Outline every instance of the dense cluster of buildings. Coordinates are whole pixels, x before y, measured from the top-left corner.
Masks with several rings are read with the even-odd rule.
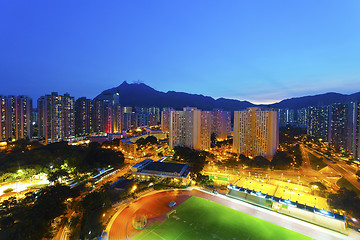
[[[54,92],[40,97],[37,101],[37,108],[33,109],[32,100],[26,96],[0,96],[0,141],[36,138],[45,142],[55,142],[83,136],[104,134],[119,133],[141,127],[160,125],[163,132],[168,133],[170,149],[176,146],[186,146],[194,149],[205,150],[210,149],[211,140],[212,136],[222,140],[233,134],[233,151],[237,153],[252,157],[260,155],[271,159],[277,148],[278,144],[279,126],[292,125],[306,128],[309,136],[319,138],[340,150],[344,150],[355,158],[360,158],[360,103],[337,103],[325,106],[312,106],[300,109],[282,109],[265,111],[258,108],[250,108],[245,111],[235,111],[233,115],[229,112],[218,109],[211,111],[203,111],[196,108],[187,107],[180,111],[169,108],[149,107],[136,107],[120,106],[119,93],[102,95],[102,98],[89,99],[82,97],[76,100],[67,93],[63,95]]]
[[[4,96],[0,95],[0,141],[6,140],[10,138],[15,139],[31,138],[32,130],[32,121],[31,123],[32,115],[32,100],[25,96]]]
[[[122,107],[119,103],[119,95],[115,94],[107,95],[105,99],[89,99],[82,97],[76,100],[67,93],[63,95],[53,92],[53,93],[42,96],[37,100],[37,108],[33,108],[32,99],[25,96],[0,96],[0,141],[5,141],[9,139],[16,139],[14,140],[36,138],[45,142],[54,142],[94,134],[113,133],[117,133],[142,127],[159,125],[161,114],[161,109],[157,107]]]
[[[320,139],[325,142],[327,142],[339,150],[342,150],[347,152],[355,158],[360,158],[360,103],[352,102],[347,103],[335,103],[330,105],[318,106],[308,106],[310,107],[295,110],[293,109],[279,109],[280,121],[280,125],[283,126],[288,125],[299,126],[307,129],[307,135],[313,137]]]
[[[203,111],[193,108],[183,108],[183,111],[171,111],[162,115],[166,119],[166,123],[169,122],[169,128],[164,127],[169,130],[169,144],[170,148],[177,146],[184,146],[200,150],[210,150],[211,138],[212,133],[219,139],[226,139],[231,133],[231,116],[230,112],[220,110],[208,111]],[[233,151],[239,154],[243,154],[248,157],[263,156],[271,160],[277,149],[279,142],[279,117],[277,111],[263,111],[258,108],[250,108],[245,111],[234,111],[234,117],[233,140]]]
[[[196,108],[187,107],[180,111],[169,108],[160,109],[156,107],[124,107],[119,104],[119,93],[105,95],[100,99],[89,99],[82,97],[76,100],[67,93],[63,95],[54,92],[43,96],[37,100],[37,108],[33,111],[31,99],[25,96],[0,96],[1,103],[0,108],[1,117],[0,126],[1,131],[0,140],[4,141],[10,139],[27,139],[36,138],[46,143],[67,140],[82,136],[118,133],[136,128],[157,125],[161,122],[161,128],[163,132],[168,133],[170,149],[176,146],[184,146],[199,150],[210,150],[212,135],[218,139],[227,139],[231,134],[231,113],[218,109],[211,111],[203,111]],[[277,148],[278,140],[278,129],[277,112],[270,113],[253,109],[245,112],[235,112],[234,145],[234,151],[249,156],[261,155],[271,158]],[[252,118],[251,124],[242,125]],[[255,113],[253,118],[245,115]]]
[[[188,107],[183,109],[183,111],[178,111],[172,110],[167,113],[162,115],[163,119],[166,119],[166,123],[162,123],[162,127],[165,129],[169,129],[169,144],[170,148],[177,146],[184,146],[200,150],[206,150],[210,149],[211,139],[211,134],[215,134],[215,137],[224,139],[231,135],[231,117],[230,112],[220,110],[208,111],[202,111],[195,108]]]

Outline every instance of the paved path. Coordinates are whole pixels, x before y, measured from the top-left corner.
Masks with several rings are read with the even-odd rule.
[[[307,150],[313,154],[318,157],[325,158],[324,162],[330,166],[332,168],[339,173],[346,179],[355,187],[359,190],[360,190],[360,182],[357,181],[357,178],[355,174],[356,170],[351,166],[341,161],[337,161],[334,163],[333,164],[334,160],[333,159],[325,156],[316,151],[311,150],[307,148]]]

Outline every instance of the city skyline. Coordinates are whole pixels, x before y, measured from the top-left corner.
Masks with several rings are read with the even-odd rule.
[[[124,81],[133,82],[140,81],[160,91],[177,91],[201,94],[217,98],[222,97],[249,101],[253,103],[265,103],[276,102],[288,98],[332,92],[347,94],[357,92],[356,85],[359,81],[360,49],[358,45],[360,34],[356,30],[360,22],[360,18],[357,13],[360,8],[358,1],[334,2],[329,1],[289,3],[282,1],[267,3],[230,2],[226,4],[219,4],[214,2],[180,3],[172,3],[164,2],[157,4],[146,2],[107,3],[61,2],[40,2],[34,3],[5,1],[0,3],[1,37],[0,77],[2,80],[1,95],[26,95],[35,99],[49,92],[69,93],[77,98],[84,97],[93,98],[103,90],[117,86]]]
[[[2,0],[0,7],[0,239],[24,240],[115,239],[151,240],[164,239],[298,239],[360,239],[360,30],[360,0],[315,0],[229,1],[200,0],[196,1],[114,1],[76,0],[50,1]]]

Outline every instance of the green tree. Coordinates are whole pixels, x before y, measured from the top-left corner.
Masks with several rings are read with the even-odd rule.
[[[285,152],[284,151],[280,151],[278,150],[275,154],[271,162],[271,163],[275,169],[288,169],[291,165],[292,162],[293,164],[293,159]]]
[[[338,194],[330,194],[328,198],[329,205],[333,208],[337,209],[341,209],[346,211],[356,218],[360,218],[360,199],[355,192],[346,188],[342,188],[336,193]]]
[[[70,177],[68,172],[64,169],[56,169],[58,170],[51,171],[48,175],[48,180],[51,182],[57,182],[60,180],[58,179],[64,180],[65,180],[65,181],[69,179],[69,177]]]

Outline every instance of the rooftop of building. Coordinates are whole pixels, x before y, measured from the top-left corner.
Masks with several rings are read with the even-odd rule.
[[[141,169],[143,168],[148,164],[154,161],[151,159],[146,159],[142,161],[143,162],[138,163],[133,166],[135,168],[141,168]]]
[[[137,168],[139,173],[140,172],[147,172],[151,171],[152,172],[171,173],[175,173],[182,174],[181,177],[187,177],[187,176],[189,172],[190,166],[186,164],[177,163],[163,162],[154,162],[153,160],[149,159],[145,159],[145,160],[133,166],[133,168]]]
[[[155,171],[164,172],[175,173],[175,172],[180,174],[180,173],[185,166],[189,166],[185,164],[176,163],[162,162],[151,162],[144,167],[143,170],[150,171]]]

